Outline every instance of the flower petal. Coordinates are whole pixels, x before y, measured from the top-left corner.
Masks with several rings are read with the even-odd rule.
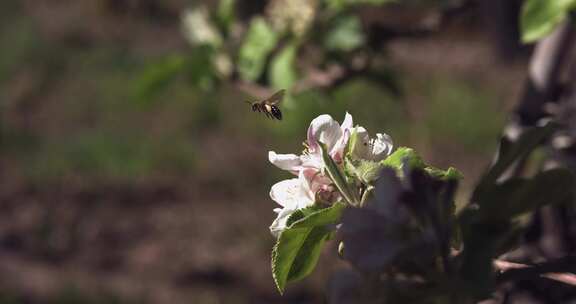
[[[371,145],[370,154],[371,160],[378,161],[382,160],[391,153],[393,146],[392,140],[390,136],[386,134],[382,133],[377,133],[375,138],[371,141]]]
[[[298,206],[298,200],[301,199],[302,187],[302,181],[298,178],[294,178],[281,181],[273,185],[270,192],[270,196],[272,200],[273,200],[283,207],[287,208],[294,209]]]
[[[323,142],[326,146],[328,151],[331,151],[333,147],[342,135],[342,131],[339,124],[329,115],[324,114],[314,119],[311,123],[308,130],[308,143],[310,152],[314,153],[319,151],[317,142]]]
[[[369,154],[370,137],[366,129],[360,126],[359,126],[355,128],[355,129],[357,140],[355,146],[354,148],[353,146],[353,155],[355,158],[362,159],[366,159]]]
[[[302,161],[300,157],[294,154],[278,154],[273,151],[269,151],[268,156],[270,162],[274,165],[283,170],[291,171],[296,174],[300,170],[302,165]]]
[[[305,189],[308,193],[311,200],[314,200],[317,192],[328,187],[332,182],[327,176],[323,175],[320,171],[313,168],[306,168],[308,169],[303,169],[300,173],[299,177],[304,185]]]
[[[393,146],[391,137],[386,134],[382,133],[376,134],[376,138],[371,138],[365,128],[361,127],[357,127],[356,130],[358,139],[354,148],[354,157],[361,159],[363,159],[375,161],[379,161],[383,159],[391,153]]]
[[[271,232],[275,237],[279,237],[280,233],[285,229],[287,228],[286,225],[287,221],[289,217],[296,209],[293,209],[286,208],[282,209],[275,209],[274,211],[278,213],[277,217],[273,222],[269,228]]]
[[[341,127],[342,131],[352,129],[353,127],[353,119],[352,115],[347,112],[346,112],[344,120],[341,125]]]

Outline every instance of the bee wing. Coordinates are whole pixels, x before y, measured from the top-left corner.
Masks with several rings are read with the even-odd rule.
[[[284,97],[285,91],[285,89],[282,89],[271,96],[265,100],[263,101],[266,103],[272,105],[274,105],[280,102],[281,102]]]

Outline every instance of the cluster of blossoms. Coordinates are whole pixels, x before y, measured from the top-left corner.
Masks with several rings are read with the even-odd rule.
[[[291,172],[298,177],[281,181],[271,187],[270,197],[282,207],[273,210],[278,214],[270,228],[273,235],[277,236],[285,229],[289,216],[297,210],[319,204],[331,205],[339,201],[352,205],[357,205],[362,194],[367,189],[360,187],[359,191],[353,190],[349,193],[341,188],[346,187],[336,183],[327,171],[324,151],[341,171],[346,170],[346,163],[369,162],[378,162],[386,158],[391,153],[393,145],[390,136],[379,132],[375,137],[371,137],[365,128],[358,126],[353,126],[353,117],[347,112],[341,125],[329,115],[320,115],[312,121],[308,129],[305,145],[306,149],[301,155],[289,154],[278,154],[273,151],[269,151],[269,161],[281,169]]]

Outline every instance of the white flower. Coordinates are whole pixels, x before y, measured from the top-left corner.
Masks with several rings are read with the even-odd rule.
[[[348,113],[346,113],[342,126],[329,115],[325,114],[319,116],[312,121],[307,131],[308,154],[301,155],[289,154],[278,154],[274,151],[270,151],[268,157],[270,162],[281,169],[289,171],[296,175],[302,170],[308,168],[314,168],[320,171],[324,166],[318,141],[325,144],[330,155],[337,163],[342,160],[344,150],[349,139],[352,128],[353,120],[352,116]]]
[[[279,233],[286,228],[286,222],[288,218],[294,211],[314,205],[317,192],[330,191],[330,180],[314,169],[304,169],[299,172],[298,178],[294,178],[281,181],[272,186],[270,193],[271,198],[283,208],[273,209],[278,215],[270,227],[272,234],[278,237]]]
[[[289,171],[299,177],[277,182],[270,191],[270,197],[282,207],[275,210],[277,217],[270,227],[272,234],[278,237],[281,231],[287,228],[287,221],[291,214],[297,210],[311,206],[316,202],[330,204],[341,199],[343,194],[336,189],[343,190],[334,185],[332,180],[323,174],[324,164],[320,143],[324,144],[330,156],[336,164],[341,164],[344,160],[344,152],[350,140],[351,133],[356,132],[357,140],[354,148],[352,158],[379,161],[390,155],[393,146],[391,138],[387,134],[378,133],[375,138],[371,138],[365,128],[358,126],[354,128],[352,116],[347,112],[341,125],[329,115],[320,115],[311,122],[307,132],[307,152],[302,155],[290,154],[278,154],[273,151],[269,152],[268,157],[270,162],[281,169]]]
[[[370,138],[369,134],[365,128],[358,126],[360,127],[356,127],[357,141],[353,150],[353,157],[360,159],[370,160],[374,161],[378,161],[382,160],[388,156],[392,151],[393,145],[391,137],[386,134],[382,133],[377,133],[375,138]]]
[[[325,114],[319,116],[312,121],[307,132],[307,141],[309,148],[310,155],[321,155],[321,150],[318,143],[321,142],[326,145],[326,148],[329,154],[336,162],[340,162],[342,159],[344,150],[349,139],[353,123],[353,117],[347,112],[342,125],[338,124],[330,115]]]
[[[185,10],[182,16],[182,28],[184,36],[192,46],[206,44],[218,47],[224,42],[220,34],[210,20],[209,12],[206,7],[200,7],[195,9],[189,9]]]

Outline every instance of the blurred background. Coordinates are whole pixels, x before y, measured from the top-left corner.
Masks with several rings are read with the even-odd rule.
[[[267,152],[300,153],[310,119],[327,112],[340,122],[347,111],[372,133],[384,132],[393,137],[396,146],[412,146],[431,164],[440,167],[454,166],[465,174],[459,197],[463,198],[492,157],[500,131],[519,94],[525,76],[529,50],[519,46],[516,23],[520,1],[357,1],[338,0],[308,1],[63,0],[1,0],[0,5],[0,303],[321,303],[328,275],[339,267],[333,245],[326,251],[315,274],[302,282],[291,286],[283,297],[278,295],[271,276],[269,255],[274,241],[268,230],[276,204],[267,196],[271,185],[290,176],[268,163]],[[245,100],[258,100],[283,87],[290,92],[281,106],[285,119],[276,122],[251,111]]]

